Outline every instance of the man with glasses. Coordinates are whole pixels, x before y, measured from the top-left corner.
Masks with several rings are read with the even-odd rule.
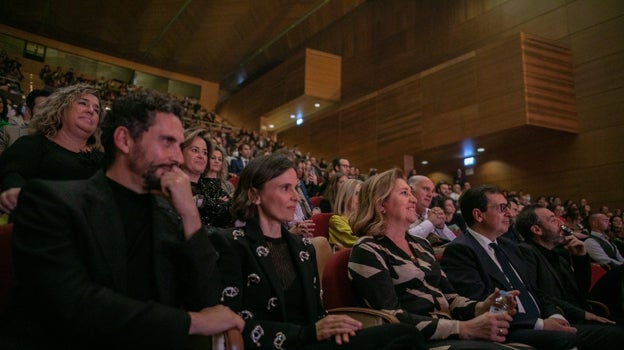
[[[441,262],[442,267],[449,280],[458,293],[475,300],[482,300],[496,289],[505,290],[517,290],[521,293],[516,299],[518,312],[514,315],[507,341],[524,343],[540,349],[566,349],[589,344],[587,348],[595,348],[593,333],[571,326],[552,302],[539,294],[528,275],[528,269],[515,243],[500,236],[508,230],[510,223],[510,212],[507,200],[496,187],[484,185],[467,190],[460,198],[460,208],[468,227],[466,233],[461,235],[446,247]]]
[[[333,160],[332,161],[332,167],[334,171],[335,172],[339,172],[344,174],[348,176],[350,175],[350,164],[349,160],[342,158],[337,158]]]

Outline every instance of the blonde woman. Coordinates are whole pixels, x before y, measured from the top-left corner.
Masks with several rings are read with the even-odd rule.
[[[360,192],[362,181],[357,179],[347,179],[339,188],[333,206],[335,214],[330,217],[329,222],[329,243],[341,247],[352,247],[358,237],[354,235],[349,222],[349,218],[357,211],[358,203],[358,197]]]
[[[228,170],[224,163],[226,155],[225,150],[219,146],[213,145],[213,149],[208,160],[208,165],[206,169],[205,177],[208,179],[215,179],[211,181],[220,186],[228,195],[230,197],[234,194],[235,188],[233,184],[227,181],[228,175]]]

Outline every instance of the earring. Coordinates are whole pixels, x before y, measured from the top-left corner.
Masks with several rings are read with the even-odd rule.
[[[382,214],[385,214],[386,212],[385,208],[382,207],[380,210],[381,215]]]

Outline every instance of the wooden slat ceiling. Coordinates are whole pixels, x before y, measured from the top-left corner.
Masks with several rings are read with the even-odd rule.
[[[220,83],[222,89],[234,91],[240,83],[245,84],[282,61],[294,51],[300,49],[308,39],[357,7],[366,0],[136,0],[122,1],[116,0],[3,0],[0,22],[13,27],[49,38],[121,58],[214,82]]]

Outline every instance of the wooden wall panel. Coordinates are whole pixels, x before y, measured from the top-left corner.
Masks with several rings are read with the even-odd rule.
[[[619,150],[623,149],[624,104],[624,0],[604,0],[598,6],[594,0],[551,0],[531,2],[520,0],[429,1],[386,0],[365,2],[348,16],[314,38],[307,47],[342,55],[343,60],[342,105],[358,110],[358,103],[375,104],[374,112],[361,113],[360,118],[376,117],[378,144],[370,143],[372,128],[350,128],[350,123],[357,120],[353,114],[346,123],[340,107],[312,123],[305,123],[300,130],[280,134],[280,138],[295,141],[289,134],[313,133],[320,141],[309,151],[329,159],[338,154],[344,155],[364,170],[370,167],[384,168],[400,162],[406,151],[413,152],[414,163],[419,172],[432,175],[449,174],[462,165],[463,144],[485,145],[487,152],[477,155],[477,164],[468,180],[475,184],[487,182],[532,193],[534,197],[544,194],[558,194],[563,198],[577,199],[584,197],[591,201],[624,207],[624,195],[620,177],[624,170],[624,158]],[[481,54],[482,50],[492,50],[490,45],[521,31],[554,40],[571,50],[579,135],[563,132],[540,133],[527,126],[525,94],[516,84],[523,79],[520,59],[516,53],[520,46],[510,42],[505,50],[498,51],[498,56]],[[435,103],[416,99],[408,87],[398,87],[399,83],[455,58],[472,52],[475,56],[476,103],[457,106],[457,98],[450,99],[444,89],[438,88],[442,96],[433,96]],[[572,111],[550,95],[549,80],[540,79],[538,100],[549,100],[549,113],[540,113],[540,123],[548,122],[546,115]],[[432,133],[426,127],[425,119],[447,125],[446,132],[440,127],[431,138],[464,136],[453,144],[424,150],[425,139]],[[357,150],[354,143],[347,148],[333,141],[345,132],[364,141]],[[459,85],[460,79],[450,79],[448,91],[467,91]],[[508,129],[500,138],[492,137],[492,132]],[[420,87],[422,95],[427,94],[424,82]],[[396,130],[402,122],[411,127]],[[420,165],[422,159],[430,160],[430,165]],[[542,102],[530,101],[539,110]],[[543,71],[528,70],[529,75]],[[416,107],[415,101],[421,101],[422,107]]]

